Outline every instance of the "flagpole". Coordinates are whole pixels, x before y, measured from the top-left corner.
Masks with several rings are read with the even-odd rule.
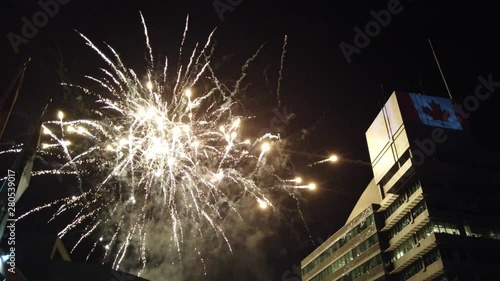
[[[430,38],[428,38],[428,41],[430,45],[433,55],[439,70],[444,83],[447,91],[449,95],[450,99],[453,99],[451,92],[448,86],[448,84],[445,78],[444,74],[442,70],[438,59],[433,46],[431,42]]]
[[[24,192],[28,187],[30,182],[32,169],[36,152],[39,145],[42,124],[44,116],[53,98],[50,98],[44,106],[39,118],[33,131],[29,134],[25,143],[23,143],[23,147],[20,153],[14,162],[11,168],[8,172],[10,173],[10,177],[13,177],[13,181],[9,181],[6,177],[0,188],[0,218],[1,222],[0,227],[0,239],[4,238],[2,237],[7,225],[7,222],[13,220],[15,224],[15,214],[9,214],[9,208],[11,204],[16,204]],[[13,199],[9,199],[12,197],[16,197]]]
[[[43,118],[48,108],[52,101],[52,98],[49,98],[41,112],[40,116],[36,123],[37,125],[31,134],[27,135],[29,136],[26,143],[23,144],[23,148],[14,163],[11,170],[15,170],[21,168],[24,162],[25,162],[31,157],[35,154],[38,147],[38,140],[41,132],[41,127],[43,122]],[[3,185],[0,189],[1,193],[3,190]],[[34,142],[36,138],[36,144]],[[17,184],[14,186],[18,187]]]
[[[23,83],[25,71],[26,71],[27,67],[31,60],[30,57],[24,64],[18,74],[7,89],[6,89],[2,98],[0,101],[0,110],[3,110],[6,102],[9,102],[10,93],[17,81],[17,86],[14,94],[11,101],[5,117],[1,115],[1,119],[2,124],[0,124],[1,127],[0,132],[0,141],[2,140],[4,132],[7,126],[11,114],[20,92],[21,87]]]

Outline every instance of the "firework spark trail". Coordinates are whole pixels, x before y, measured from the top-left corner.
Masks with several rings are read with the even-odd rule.
[[[100,222],[93,224],[92,226],[90,230],[89,230],[83,235],[80,238],[75,244],[71,250],[70,253],[73,253],[74,251],[78,246],[84,239],[92,234],[97,228],[100,224]]]
[[[187,36],[189,21],[189,14],[186,18],[186,22],[184,31],[179,49],[178,59],[178,63],[177,72],[178,76],[173,90],[174,92],[175,93],[179,84],[180,76],[182,72],[182,64],[181,66],[182,58],[182,54],[184,46],[185,41]]]
[[[265,45],[266,44],[262,44],[254,54],[253,56],[248,59],[242,67],[241,71],[241,75],[239,79],[238,79],[234,88],[234,93],[239,93],[240,91],[241,84],[247,75],[247,69],[248,69],[250,64],[256,59],[261,51]]]
[[[48,208],[52,207],[57,204],[58,204],[62,201],[67,201],[67,198],[63,198],[63,199],[56,200],[52,202],[42,205],[32,209],[29,211],[20,216],[16,219],[16,222],[33,213],[35,213]]]
[[[116,229],[108,244],[105,247],[105,252],[104,259],[105,257],[105,260],[110,252],[110,246],[108,245],[112,245],[116,240],[119,233],[119,232],[123,227],[125,215],[124,213],[123,215],[119,220],[118,219],[119,223],[116,227]]]
[[[98,210],[94,210],[90,212],[79,216],[70,224],[69,224],[62,230],[58,233],[58,236],[62,238],[65,235],[71,230],[88,218],[92,217],[97,211]]]
[[[286,194],[293,194],[293,190],[301,187],[273,174],[281,163],[277,152],[282,144],[280,137],[270,133],[240,142],[242,126],[248,117],[236,114],[239,94],[249,66],[262,50],[263,45],[242,66],[240,76],[232,90],[216,77],[210,63],[214,49],[211,42],[214,29],[201,49],[197,43],[184,68],[181,62],[188,29],[188,16],[178,55],[179,61],[177,71],[171,74],[167,68],[168,58],[157,74],[154,65],[154,60],[145,20],[141,13],[141,20],[145,33],[148,55],[145,81],[126,65],[112,46],[104,44],[112,56],[107,55],[83,34],[78,33],[89,47],[109,66],[100,70],[105,77],[86,77],[100,87],[102,91],[96,91],[80,85],[64,84],[78,88],[95,99],[95,105],[91,108],[96,118],[67,120],[61,112],[57,120],[44,123],[44,133],[48,139],[42,146],[44,153],[62,161],[58,168],[34,172],[34,175],[57,174],[77,175],[80,194],[54,201],[34,209],[19,217],[18,220],[40,210],[60,205],[51,220],[69,211],[76,211],[74,219],[58,233],[60,237],[89,221],[85,232],[74,246],[72,252],[85,239],[100,231],[99,241],[105,245],[105,259],[114,252],[113,267],[117,270],[128,256],[136,256],[142,264],[141,272],[145,267],[150,246],[147,238],[151,232],[161,232],[166,226],[170,230],[173,247],[182,263],[181,249],[187,237],[203,238],[207,234],[215,234],[224,241],[230,252],[233,248],[222,227],[229,211],[241,218],[237,205],[242,198],[251,196],[258,205],[273,206],[269,187],[276,186]],[[287,40],[285,36],[278,86],[278,103],[282,69]],[[204,92],[197,92],[200,83],[212,87]],[[200,244],[193,247],[201,257]],[[280,184],[268,183],[269,179],[277,179]],[[100,244],[96,243],[91,252]]]
[[[278,106],[279,108],[281,103],[280,94],[281,84],[283,67],[284,65],[284,61],[286,52],[287,42],[287,36],[285,35],[282,49],[282,53],[281,57],[279,74],[277,88],[277,93],[276,91],[277,97]]]
[[[311,166],[323,163],[330,162],[330,159],[326,159],[322,160],[315,162],[311,164],[308,165]]]
[[[93,246],[87,255],[85,261],[87,262],[90,258],[91,254],[92,255],[99,244],[101,242],[98,240],[96,241],[95,241]]]
[[[140,235],[139,235],[141,240],[140,241],[140,258],[139,258],[142,264],[142,266],[138,273],[139,277],[141,275],[142,271],[146,268],[147,262],[146,242],[147,236],[147,232],[143,230],[145,229],[140,229]]]
[[[17,148],[19,147],[15,147],[2,151],[0,151],[0,155],[2,154],[6,154],[17,153],[21,152],[22,148],[22,145],[21,147]],[[5,178],[2,178],[2,180],[5,180]]]
[[[142,24],[144,29],[144,33],[146,41],[146,45],[148,49],[150,68],[150,69],[153,68],[154,64],[152,50],[149,38],[148,31],[142,12],[140,14]],[[149,75],[152,73],[148,73],[148,78],[152,79],[151,78]]]

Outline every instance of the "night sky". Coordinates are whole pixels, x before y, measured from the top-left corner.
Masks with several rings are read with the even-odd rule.
[[[273,117],[273,110],[296,114],[284,128],[283,137],[287,140],[296,171],[304,178],[314,180],[320,188],[314,192],[302,192],[301,207],[306,224],[302,223],[295,205],[285,201],[278,215],[255,209],[244,226],[235,228],[230,235],[236,242],[233,255],[224,250],[209,259],[206,277],[188,275],[189,271],[199,272],[200,265],[190,265],[198,270],[185,270],[182,278],[165,267],[163,277],[153,276],[151,280],[266,280],[295,281],[294,267],[317,246],[310,242],[324,240],[344,224],[357,199],[372,177],[371,167],[346,163],[306,166],[333,153],[352,160],[370,161],[364,133],[392,91],[409,91],[444,97],[448,94],[428,43],[431,39],[453,97],[458,100],[474,94],[480,76],[491,76],[493,81],[500,81],[500,41],[498,8],[488,1],[481,3],[413,0],[391,1],[234,1],[93,1],[71,0],[59,5],[59,11],[29,39],[13,47],[8,34],[12,32],[22,37],[23,17],[30,19],[42,8],[36,1],[6,1],[1,2],[2,38],[2,75],[0,80],[3,92],[27,58],[32,57],[7,135],[10,140],[21,141],[26,128],[31,129],[40,109],[50,96],[54,101],[48,114],[53,119],[58,109],[72,110],[75,106],[74,93],[60,86],[60,82],[88,83],[82,76],[95,73],[104,64],[75,31],[81,32],[97,43],[104,41],[114,47],[131,67],[139,69],[145,65],[145,46],[139,11],[144,15],[155,55],[167,55],[175,64],[187,14],[190,20],[185,48],[193,47],[196,42],[203,43],[215,27],[216,59],[221,80],[230,81],[237,79],[243,63],[265,42],[263,51],[250,68],[248,80],[251,84],[246,93],[249,108],[258,117],[255,128],[268,126]],[[486,147],[499,144],[495,134],[500,120],[496,111],[500,101],[495,92],[490,99],[482,103],[470,118],[473,128]],[[31,187],[19,203],[20,207],[26,210],[48,199],[70,194],[75,191],[53,178],[33,178]],[[344,42],[355,48],[355,27],[363,29],[374,20],[372,10],[376,12],[389,7],[394,13],[384,26],[373,32],[373,36],[346,59],[339,45]],[[25,231],[56,232],[58,225],[44,225],[42,215],[21,225]],[[278,108],[277,88],[284,37],[287,41],[279,95],[281,104]],[[213,5],[231,8],[220,13]]]

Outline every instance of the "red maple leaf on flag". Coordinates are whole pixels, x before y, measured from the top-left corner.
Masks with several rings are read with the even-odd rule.
[[[434,120],[440,121],[447,122],[450,116],[450,112],[446,110],[443,110],[440,105],[433,100],[429,103],[429,106],[422,107],[424,113],[428,115]]]

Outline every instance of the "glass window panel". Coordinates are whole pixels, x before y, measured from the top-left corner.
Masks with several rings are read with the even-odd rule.
[[[365,241],[361,243],[350,251],[335,261],[330,265],[311,279],[311,280],[316,281],[321,281],[341,268],[352,261],[356,256],[354,253],[358,253],[358,255],[367,250],[374,245],[378,243],[378,238],[376,234],[370,237]]]
[[[338,240],[331,245],[328,249],[315,259],[305,266],[303,270],[306,274],[318,265],[323,261],[334,253],[348,242],[355,237],[364,230],[374,223],[374,219],[373,214],[368,217]]]

